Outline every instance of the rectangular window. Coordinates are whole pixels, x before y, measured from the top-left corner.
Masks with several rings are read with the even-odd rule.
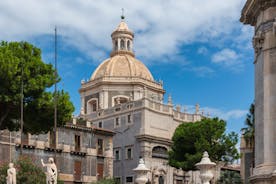
[[[115,148],[114,151],[114,160],[116,161],[120,160],[120,148]]]
[[[127,178],[126,176],[126,183],[128,184],[129,183],[133,183],[133,177],[132,176],[128,176]]]
[[[98,125],[99,128],[102,128],[103,127],[102,122],[99,122]]]
[[[132,147],[128,147],[124,148],[126,149],[126,154],[125,152],[126,156],[126,159],[132,159],[133,157],[133,152]]]
[[[127,122],[130,124],[132,121],[130,113],[128,116],[127,114]]]
[[[97,147],[98,155],[103,155],[103,139],[98,139]]]
[[[75,151],[78,152],[80,151],[80,135],[75,135]]]
[[[120,121],[119,117],[116,117],[115,120],[115,128],[119,127],[120,125]]]

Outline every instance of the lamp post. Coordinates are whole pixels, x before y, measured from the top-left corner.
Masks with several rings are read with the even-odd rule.
[[[202,182],[202,184],[210,184],[210,181],[213,177],[214,176],[212,172],[211,173],[211,168],[215,166],[216,165],[215,163],[210,161],[209,156],[207,151],[205,151],[202,158],[200,162],[196,164],[196,167],[200,169],[200,178]]]
[[[147,173],[151,170],[147,168],[146,167],[144,163],[144,159],[143,161],[142,157],[139,161],[139,162],[138,166],[134,169],[132,170],[136,173],[137,177],[135,180],[136,183],[139,184],[146,184],[148,180],[147,175]]]

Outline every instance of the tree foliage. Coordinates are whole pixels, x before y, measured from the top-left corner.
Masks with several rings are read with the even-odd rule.
[[[241,184],[243,183],[241,177],[241,176],[238,172],[229,170],[224,170],[226,171],[221,171],[219,181],[218,179],[217,184]]]
[[[241,129],[242,133],[243,136],[245,140],[247,145],[253,148],[254,146],[254,141],[255,143],[254,139],[255,121],[254,115],[255,111],[255,106],[253,102],[250,106],[249,111],[246,117],[245,122],[246,127]]]
[[[102,179],[102,180],[95,182],[91,183],[94,184],[117,184],[115,180],[113,179]]]
[[[47,64],[42,61],[40,49],[26,42],[1,42],[0,47],[0,129],[18,130],[20,123],[21,84],[23,80],[24,98],[23,100],[24,104],[24,132],[29,132],[33,134],[43,133],[52,129],[54,120],[53,121],[54,113],[54,94],[48,91],[47,90],[60,80],[58,76],[56,77],[54,68],[51,64]],[[58,100],[58,125],[62,125],[71,118],[71,114],[75,109],[70,101],[68,93],[61,91],[57,92]]]
[[[45,174],[41,168],[35,165],[31,159],[27,157],[20,157],[14,164],[15,167],[17,172],[16,179],[17,177],[17,183],[20,184],[27,184],[25,183],[32,184],[45,184],[46,178]],[[5,164],[0,167],[0,184],[6,184],[6,178],[7,174],[8,164]]]
[[[185,170],[190,170],[195,169],[195,164],[201,160],[202,155],[204,151],[208,151],[211,161],[219,161],[232,162],[239,158],[238,150],[235,147],[238,141],[238,136],[236,133],[232,132],[228,134],[225,133],[226,127],[226,122],[217,118],[205,118],[200,121],[192,123],[184,123],[180,125],[176,129],[172,139],[173,143],[171,151],[169,153],[169,164],[174,167],[181,168]]]

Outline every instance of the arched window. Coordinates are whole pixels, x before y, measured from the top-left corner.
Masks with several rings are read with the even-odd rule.
[[[160,176],[159,176],[158,180],[158,184],[164,184],[164,179],[162,175]]]
[[[127,43],[127,50],[130,51],[131,51],[130,44],[130,40],[128,40]]]
[[[162,158],[167,159],[168,157],[168,152],[167,148],[161,146],[157,146],[153,148],[152,151],[152,157],[157,158]]]
[[[87,103],[87,114],[89,114],[93,112],[97,111],[98,107],[98,99],[94,98],[90,99]]]
[[[113,99],[112,104],[112,106],[125,103],[129,101],[129,97],[125,96],[118,95],[120,96],[115,96],[111,99]]]
[[[118,49],[118,41],[117,40],[115,41],[114,50],[117,51]]]
[[[121,40],[120,43],[120,49],[123,50],[125,49],[125,44],[124,40]]]

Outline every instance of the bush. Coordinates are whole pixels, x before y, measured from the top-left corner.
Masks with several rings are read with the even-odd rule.
[[[14,164],[17,174],[16,179],[17,177],[17,183],[20,184],[45,184],[46,180],[46,176],[42,169],[34,164],[32,160],[30,158],[26,157],[20,157]],[[8,163],[4,163],[0,168],[0,184],[6,184],[7,168],[8,170]]]
[[[95,182],[91,183],[93,184],[117,184],[115,180],[113,179],[105,179]]]

